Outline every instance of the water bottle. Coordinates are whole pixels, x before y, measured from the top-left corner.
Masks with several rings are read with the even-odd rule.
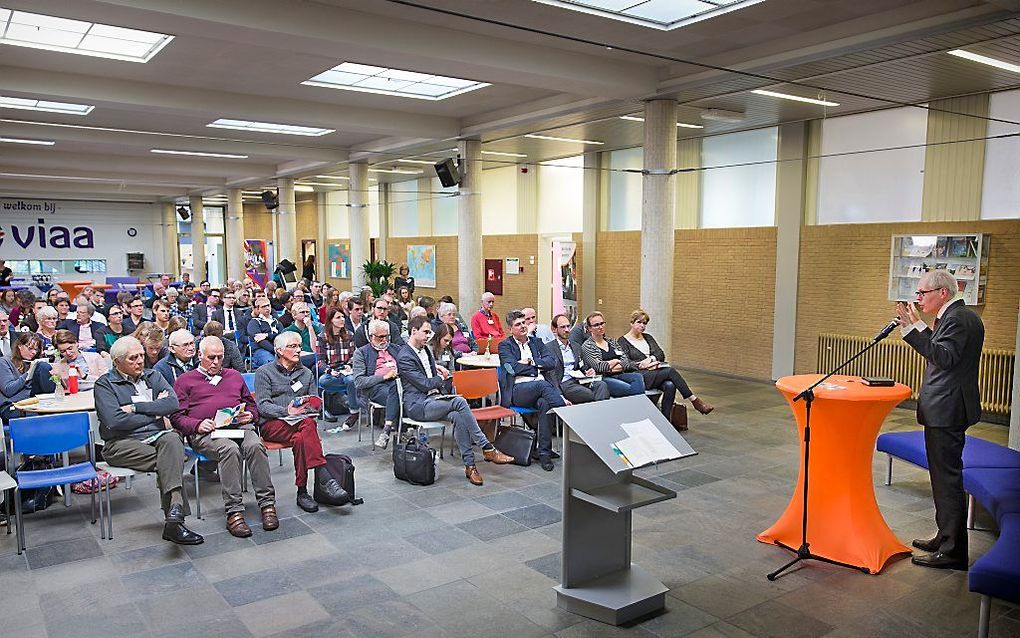
[[[68,371],[68,393],[72,395],[77,394],[79,390],[78,384],[79,378],[78,372],[76,364],[70,363]]]

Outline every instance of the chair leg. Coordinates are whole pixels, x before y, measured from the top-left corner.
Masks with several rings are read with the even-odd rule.
[[[989,634],[990,608],[991,598],[987,595],[982,595],[981,597],[979,617],[978,638],[988,638]]]
[[[198,519],[203,519],[201,508],[201,504],[199,482],[198,460],[196,458],[193,468],[195,487],[195,495],[197,514]]]
[[[973,495],[968,495],[968,499],[967,520],[966,525],[967,529],[974,529],[975,512],[976,506],[976,501]]]
[[[891,485],[892,480],[893,458],[891,454],[887,454],[887,468],[885,485],[887,486]]]
[[[93,485],[93,489],[90,495],[90,512],[92,519],[91,524],[96,524],[96,494],[100,487],[100,480],[97,478],[92,481]],[[102,513],[100,510],[99,520],[102,524]],[[100,525],[101,529],[102,525]]]
[[[440,454],[440,459],[444,459],[445,439],[445,435],[446,427],[444,426],[441,431]]]
[[[282,449],[279,449],[278,451],[279,465],[281,467],[283,466],[282,455]]]
[[[16,542],[18,550],[17,553],[22,554],[25,549],[23,520],[21,506],[20,490],[17,488],[14,489],[15,515]]]

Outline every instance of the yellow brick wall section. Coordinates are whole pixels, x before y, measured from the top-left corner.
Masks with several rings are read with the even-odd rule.
[[[505,320],[506,313],[512,309],[527,307],[537,308],[539,283],[538,278],[539,241],[537,233],[514,235],[486,235],[482,237],[482,255],[483,259],[504,259],[508,257],[517,257],[520,261],[521,273],[517,275],[507,275],[504,270],[503,283],[503,296],[496,298],[495,308],[501,319]],[[463,304],[469,313],[465,318],[477,310],[478,300],[465,300]],[[535,265],[530,263],[530,256],[535,256]]]
[[[799,373],[815,372],[817,365],[817,342],[819,333],[826,332],[866,336],[872,336],[895,316],[894,303],[888,300],[888,276],[891,236],[899,234],[926,234],[987,233],[990,246],[985,305],[972,307],[983,317],[986,332],[985,348],[1014,348],[1020,293],[1020,220],[986,221],[806,226],[802,228],[795,370]]]
[[[640,284],[640,231],[606,231],[597,233],[596,272],[597,304],[601,299],[601,304],[595,309],[605,315],[608,334],[615,338],[629,330],[628,319],[630,313],[639,306]]]

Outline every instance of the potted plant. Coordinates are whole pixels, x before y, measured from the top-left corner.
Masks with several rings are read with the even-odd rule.
[[[369,261],[364,262],[362,268],[368,283],[376,297],[382,296],[389,284],[389,280],[396,270],[396,264],[383,260]]]

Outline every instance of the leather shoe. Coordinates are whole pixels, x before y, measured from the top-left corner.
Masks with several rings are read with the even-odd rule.
[[[183,523],[185,519],[184,515],[183,506],[179,504],[175,504],[170,506],[166,513],[165,517],[166,523]]]
[[[706,415],[713,411],[714,407],[704,401],[700,398],[696,398],[692,401],[692,405],[700,414]]]
[[[483,484],[483,480],[476,466],[473,465],[465,467],[465,473],[466,477],[473,485],[480,486]]]
[[[344,425],[351,427],[357,423],[359,419],[359,412],[352,412],[347,418],[344,422]]]
[[[968,561],[940,552],[923,556],[913,556],[911,562],[916,565],[933,568],[967,571],[968,567]]]
[[[506,464],[513,463],[515,458],[500,451],[493,446],[491,449],[483,449],[483,457],[485,461],[500,464]]]
[[[540,462],[541,468],[545,471],[552,471],[554,468],[553,460],[549,457],[541,457]]]
[[[321,488],[325,493],[325,498],[321,501],[316,497],[316,502],[324,504],[340,504],[350,502],[350,497],[346,490],[342,488],[337,480],[333,478],[329,478],[328,480],[321,484]]]
[[[297,493],[297,498],[296,500],[298,507],[307,512],[312,513],[317,512],[319,508],[312,497],[307,492]]]
[[[279,528],[279,520],[275,505],[269,505],[261,509],[262,526],[265,531],[273,531]]]
[[[338,421],[338,417],[331,414],[324,414],[323,416],[323,420],[330,423],[334,423]]]
[[[930,539],[916,539],[912,540],[912,546],[923,551],[931,553],[937,552],[937,551],[941,544],[937,536]]]
[[[169,521],[165,523],[162,535],[163,539],[179,545],[195,545],[202,544],[204,540],[203,536],[192,531],[185,527],[183,523]]]
[[[227,515],[226,528],[230,534],[239,538],[246,538],[252,536],[252,531],[245,520],[243,512],[233,512]]]

